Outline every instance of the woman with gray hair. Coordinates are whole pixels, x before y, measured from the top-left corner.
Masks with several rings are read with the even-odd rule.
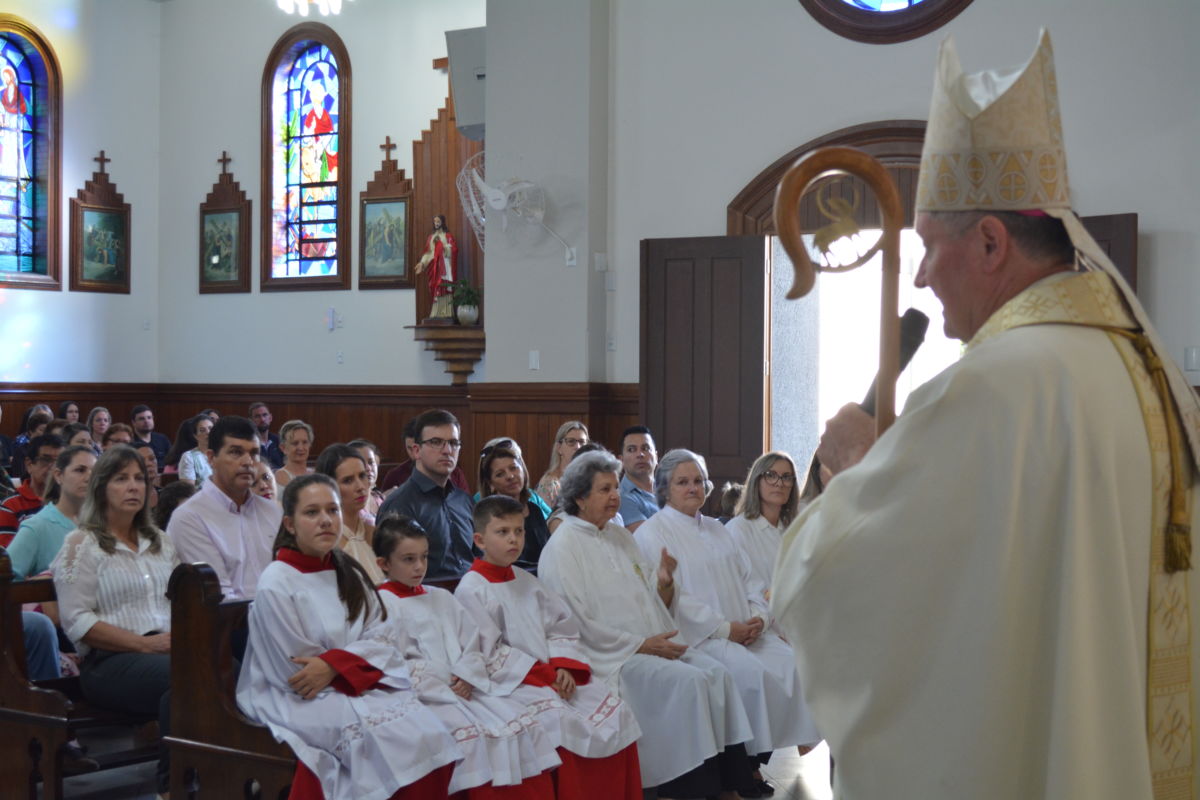
[[[754,578],[768,588],[768,597],[782,535],[798,512],[800,489],[793,460],[786,452],[772,450],[756,459],[747,476],[744,490],[734,512],[736,516],[725,523],[726,528],[748,560]]]
[[[692,798],[716,795],[736,799],[738,790],[751,791],[753,785],[743,744],[752,733],[734,684],[724,666],[680,642],[675,614],[678,604],[674,558],[664,550],[656,554],[653,567],[639,551],[630,532],[611,522],[620,507],[619,461],[608,452],[593,452],[574,457],[560,480],[560,502],[568,515],[544,548],[539,565],[539,579],[564,599],[579,622],[582,643],[597,677],[608,682],[631,707],[644,734],[638,743],[643,787],[657,787],[660,797]]]
[[[640,526],[633,538],[653,571],[658,568],[659,554],[669,552],[677,558],[681,633],[685,643],[723,663],[733,676],[755,733],[747,748],[764,762],[776,748],[817,744],[821,738],[802,699],[794,655],[789,645],[770,629],[772,620],[765,596],[767,587],[754,577],[749,562],[723,525],[699,512],[712,488],[704,459],[692,451],[674,448],[662,457],[655,472],[655,491],[662,509]]]

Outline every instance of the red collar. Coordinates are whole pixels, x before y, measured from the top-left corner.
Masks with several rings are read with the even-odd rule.
[[[276,560],[286,563],[303,573],[312,573],[334,569],[332,553],[328,553],[322,558],[306,555],[294,549],[281,547],[276,554]]]
[[[501,567],[478,558],[476,558],[469,570],[480,574],[491,583],[501,583],[511,581],[515,579],[515,574],[512,567]]]
[[[399,581],[387,581],[379,586],[379,590],[385,590],[390,592],[401,598],[414,597],[426,594],[425,586],[419,585],[415,587],[411,587]]]

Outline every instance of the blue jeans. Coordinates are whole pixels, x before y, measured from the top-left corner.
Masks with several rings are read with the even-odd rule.
[[[27,671],[30,680],[41,680],[61,677],[60,658],[57,633],[54,623],[46,615],[36,612],[22,611]]]

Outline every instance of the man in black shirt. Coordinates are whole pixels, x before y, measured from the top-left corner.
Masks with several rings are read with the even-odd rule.
[[[473,546],[473,501],[468,493],[455,487],[450,481],[450,476],[456,466],[461,448],[460,429],[457,419],[449,412],[442,410],[429,410],[420,415],[413,426],[417,435],[408,452],[415,465],[412,476],[389,496],[380,509],[377,519],[382,519],[390,514],[400,514],[414,519],[424,527],[429,537],[430,548],[427,579],[459,577],[468,571],[475,557]]]
[[[132,443],[134,447],[144,443],[154,451],[158,464],[164,464],[171,446],[170,440],[164,435],[154,431],[154,418],[153,413],[148,405],[138,405],[133,408],[131,416],[134,438]]]

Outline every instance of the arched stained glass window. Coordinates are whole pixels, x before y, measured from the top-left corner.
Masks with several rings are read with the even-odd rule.
[[[0,287],[60,289],[59,166],[59,115],[61,86],[57,61],[48,44],[36,30],[14,16],[0,15]]]
[[[264,222],[260,285],[263,290],[318,288],[350,288],[348,195],[349,191],[349,61],[339,38],[326,26],[307,22],[290,30],[274,48],[264,76],[264,198]]]

